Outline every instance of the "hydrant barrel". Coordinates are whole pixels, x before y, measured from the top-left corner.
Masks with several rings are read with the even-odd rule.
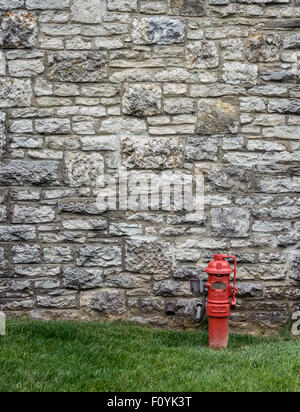
[[[235,304],[235,295],[237,291],[235,287],[236,275],[236,260],[233,256],[219,255],[214,255],[214,260],[210,262],[206,270],[208,274],[208,284],[207,282],[208,293],[207,314],[209,318],[209,346],[213,348],[226,348],[228,344],[228,322],[230,314],[231,303]],[[230,275],[233,271],[229,263],[224,258],[234,258],[235,262],[235,267],[234,271],[235,275],[234,280],[234,286],[231,288],[230,281]],[[231,295],[232,297],[232,303],[230,301]]]

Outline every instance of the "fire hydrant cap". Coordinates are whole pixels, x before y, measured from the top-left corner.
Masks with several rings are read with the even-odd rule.
[[[228,261],[224,260],[224,255],[218,254],[220,255],[215,254],[217,255],[214,255],[214,260],[209,263],[207,268],[204,270],[209,274],[224,275],[229,274],[227,275],[232,274],[233,270]]]

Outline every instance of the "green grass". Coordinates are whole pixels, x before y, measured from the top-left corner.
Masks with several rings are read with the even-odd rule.
[[[218,351],[207,349],[207,335],[206,331],[184,332],[158,330],[122,323],[44,322],[35,321],[13,320],[8,322],[7,336],[0,336],[0,391],[131,391],[135,392],[144,391],[294,391],[300,391],[300,342],[285,335],[277,337],[254,337],[242,335],[231,335],[229,349]]]

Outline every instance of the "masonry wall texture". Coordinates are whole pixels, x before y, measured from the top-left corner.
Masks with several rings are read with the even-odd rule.
[[[300,307],[300,4],[297,0],[0,0],[0,309],[10,315],[49,319],[123,319],[162,327],[197,327],[193,319],[196,297],[189,292],[189,278],[204,275],[204,268],[215,252],[233,253],[238,257],[239,303],[231,318],[231,327],[247,330],[277,328],[290,320],[292,313]],[[97,208],[96,197],[105,173],[116,177],[120,163],[132,172],[175,170],[205,176],[205,217],[186,211],[149,210],[139,211],[107,211]],[[165,311],[166,302],[175,302],[177,311],[175,316],[167,317]]]

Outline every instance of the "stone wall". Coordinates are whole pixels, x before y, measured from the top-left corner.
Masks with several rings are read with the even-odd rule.
[[[299,69],[300,59],[300,0],[0,0],[0,134],[1,140],[0,191],[0,309],[11,315],[39,318],[123,319],[157,326],[193,327],[195,297],[189,292],[189,278],[204,274],[203,270],[215,252],[234,253],[238,259],[239,296],[237,310],[232,314],[231,325],[241,329],[275,328],[287,322],[300,303],[300,169],[299,165],[300,101]],[[100,211],[96,206],[97,182],[105,174],[116,176],[120,162],[132,172],[173,170],[204,174],[205,178],[205,217],[188,211],[149,210],[139,211]],[[167,317],[164,312],[167,301],[176,303],[176,316]]]

